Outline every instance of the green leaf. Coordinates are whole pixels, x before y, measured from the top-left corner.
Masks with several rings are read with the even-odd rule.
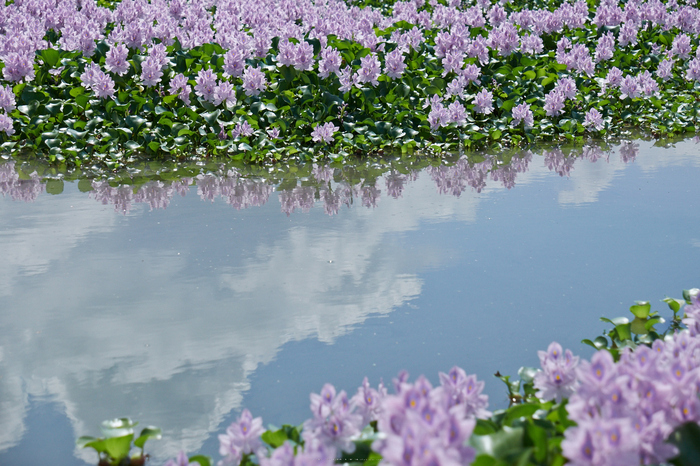
[[[114,437],[108,438],[104,440],[105,450],[110,457],[116,460],[120,460],[128,456],[131,448],[131,442],[133,438],[134,434],[130,434],[122,437]]]
[[[631,325],[632,324],[629,323],[625,324],[621,324],[616,326],[615,328],[616,332],[617,330],[618,338],[623,341],[626,340],[631,340],[632,338],[631,329]]]
[[[49,48],[41,51],[40,53],[42,60],[52,68],[56,66],[60,59],[60,53],[54,49]]]
[[[506,411],[506,415],[503,420],[503,424],[507,426],[511,426],[514,420],[520,419],[522,417],[529,417],[533,415],[536,411],[540,409],[540,404],[535,404],[528,403],[514,406],[510,408]]]
[[[137,131],[146,121],[145,119],[137,115],[131,115],[127,117],[126,116],[125,121],[126,125],[133,130],[134,133],[138,132]]]
[[[210,112],[201,114],[201,115],[207,123],[211,126],[213,126],[221,112],[221,110],[217,109],[217,110]]]
[[[140,434],[138,438],[134,441],[134,445],[139,448],[143,449],[145,442],[151,438],[157,439],[161,439],[161,429],[157,427],[152,426],[148,426],[143,429]]]
[[[261,438],[265,442],[274,448],[281,446],[284,442],[284,441],[288,439],[285,429],[280,429],[274,432],[269,430],[262,434]]]
[[[651,306],[649,302],[645,302],[639,301],[634,305],[630,307],[630,311],[638,318],[642,319],[646,319],[649,315]]]
[[[685,466],[696,465],[700,464],[700,427],[697,423],[691,422],[687,422],[676,429],[669,437],[669,442],[675,445],[679,451],[678,459],[680,464]]]
[[[546,459],[548,452],[548,438],[546,430],[530,420],[525,427],[527,435],[532,442],[534,449],[534,455],[537,462],[542,462]]]
[[[104,446],[100,443],[104,440],[93,437],[87,436],[82,436],[77,439],[76,444],[78,448],[92,448],[99,452],[104,451]]]
[[[684,301],[672,298],[671,298],[666,297],[663,301],[667,303],[669,307],[674,313],[674,314],[678,312],[680,309],[685,303]]]
[[[72,97],[76,97],[85,93],[85,88],[81,87],[75,87],[69,92]]]

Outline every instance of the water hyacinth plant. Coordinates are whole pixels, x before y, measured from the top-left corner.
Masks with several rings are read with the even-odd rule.
[[[495,373],[508,387],[511,407],[493,412],[488,411],[488,397],[482,394],[484,383],[457,366],[439,376],[439,386],[434,386],[422,375],[412,382],[405,371],[392,380],[393,394],[381,383],[374,389],[365,378],[353,397],[329,384],[310,396],[311,417],[300,426],[263,429],[263,421],[245,409],[220,437],[220,466],[284,466],[348,464],[374,466],[379,464],[412,466],[433,465],[590,465],[631,466],[657,464],[695,465],[700,451],[700,289],[684,291],[684,300],[664,299],[674,314],[666,331],[659,334],[654,326],[664,323],[657,313],[651,313],[649,303],[636,303],[630,312],[644,324],[632,331],[632,324],[627,318],[602,319],[616,326],[593,341],[583,341],[598,348],[589,361],[581,359],[554,341],[539,356],[541,368],[521,368],[518,381]],[[189,457],[182,451],[165,466],[213,465],[212,459],[201,455]],[[108,439],[80,438],[79,444],[108,452],[113,465],[117,458],[105,446]],[[127,450],[134,433],[129,420],[129,436],[116,436]],[[135,445],[157,432],[144,430]],[[124,427],[125,420],[116,420],[117,425]]]
[[[572,140],[621,132],[630,127],[643,128],[655,135],[698,131],[700,89],[699,9],[691,2],[648,0],[583,0],[520,2],[433,0],[343,2],[215,0],[200,1],[16,0],[0,5],[0,143],[5,151],[33,151],[53,161],[77,165],[125,166],[137,154],[169,158],[217,154],[248,161],[273,161],[300,154],[337,156],[393,149],[431,148],[438,151],[492,144],[518,145],[537,140]]]

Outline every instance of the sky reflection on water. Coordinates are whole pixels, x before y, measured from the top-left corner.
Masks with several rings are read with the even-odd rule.
[[[97,434],[100,421],[122,415],[164,428],[164,439],[148,445],[157,465],[181,448],[217,456],[217,436],[244,406],[268,423],[301,422],[308,416],[308,394],[329,381],[352,393],[366,374],[374,386],[382,376],[386,382],[403,368],[437,382],[437,373],[458,364],[486,381],[492,407],[504,406],[505,394],[493,372],[514,373],[521,364],[536,365],[536,351],[555,339],[583,356],[589,353],[579,342],[604,328],[597,317],[622,315],[635,299],[654,301],[698,284],[700,151],[692,140],[664,149],[641,141],[604,151],[591,147],[571,153],[557,149],[520,153],[507,165],[498,156],[433,165],[422,170],[393,164],[360,168],[300,167],[300,179],[253,176],[229,167],[179,180],[146,181],[137,189],[97,182],[66,183],[58,197],[41,193],[57,186],[7,163],[0,170],[1,262],[0,275],[0,465],[28,458],[32,436],[46,435],[54,424],[68,421],[75,436]],[[78,458],[93,461],[89,452],[68,450]],[[36,412],[49,412],[41,423]]]

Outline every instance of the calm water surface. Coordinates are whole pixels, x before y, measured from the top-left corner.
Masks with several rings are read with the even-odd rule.
[[[299,423],[309,417],[309,393],[330,382],[352,394],[367,375],[373,386],[407,368],[413,379],[422,373],[437,384],[437,373],[458,365],[485,381],[492,409],[507,405],[504,387],[492,373],[515,374],[521,365],[537,365],[537,352],[555,339],[584,357],[591,354],[579,340],[599,334],[606,327],[597,318],[624,315],[635,300],[649,300],[666,315],[661,298],[700,284],[700,146],[689,140],[664,149],[640,140],[633,144],[568,153],[553,149],[517,154],[509,165],[487,156],[417,170],[397,162],[361,168],[296,167],[300,177],[269,180],[227,167],[175,181],[140,181],[140,188],[87,180],[63,183],[43,178],[11,162],[0,169],[0,303],[0,464],[95,464],[97,455],[73,448],[78,435],[98,435],[102,420],[123,416],[164,428],[164,438],[147,445],[156,465],[183,449],[218,457],[218,436],[245,406],[267,424]]]

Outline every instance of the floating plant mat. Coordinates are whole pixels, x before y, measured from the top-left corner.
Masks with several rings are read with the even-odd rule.
[[[422,373],[436,386],[438,373],[457,365],[484,382],[491,411],[508,405],[506,388],[493,374],[515,375],[520,366],[538,366],[537,354],[554,340],[587,359],[593,350],[580,342],[611,326],[597,318],[625,315],[636,300],[649,300],[654,311],[668,308],[658,300],[695,286],[700,255],[699,146],[692,139],[659,147],[648,141],[637,140],[598,148],[533,148],[531,153],[470,154],[450,160],[431,157],[401,160],[366,159],[359,165],[327,166],[315,163],[245,169],[237,165],[145,166],[113,176],[83,178],[79,171],[61,173],[27,160],[14,160],[0,170],[0,258],[0,338],[2,349],[0,364],[0,464],[43,464],[39,452],[48,451],[54,464],[94,464],[95,454],[74,448],[77,436],[98,434],[101,421],[125,416],[163,429],[163,439],[147,442],[155,465],[183,450],[218,457],[218,437],[245,407],[266,424],[298,423],[309,418],[309,393],[316,393],[328,382],[351,393],[366,375],[374,388],[382,378],[387,385],[404,368],[414,381]],[[38,448],[41,439],[52,439],[52,447]],[[172,172],[186,169],[186,180]]]
[[[697,131],[700,88],[699,10],[695,5],[659,1],[615,3],[590,1],[493,3],[489,1],[342,2],[278,1],[138,2],[51,2],[35,0],[2,5],[1,35],[0,138],[5,151],[32,149],[49,160],[74,166],[98,164],[112,169],[129,165],[134,154],[170,160],[193,155],[220,155],[246,161],[272,161],[290,157],[338,157],[358,153],[377,153],[390,148],[409,152],[418,147],[442,153],[459,147],[519,145],[537,140],[581,140],[589,135],[619,134],[627,128],[643,128],[656,136]]]

